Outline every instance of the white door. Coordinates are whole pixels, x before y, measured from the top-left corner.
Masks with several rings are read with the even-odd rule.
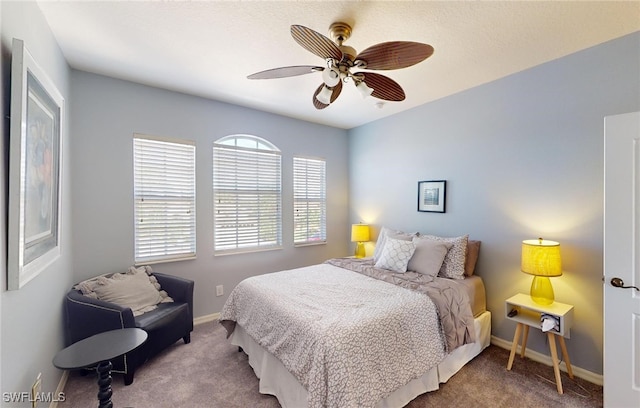
[[[640,111],[605,118],[604,251],[604,408],[640,407],[640,291],[632,287],[640,287]]]

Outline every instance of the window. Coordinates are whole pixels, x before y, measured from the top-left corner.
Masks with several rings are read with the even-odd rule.
[[[187,141],[159,138],[134,133],[133,146],[134,170],[134,252],[136,264],[176,260],[195,257],[196,238],[195,227],[195,143]]]
[[[219,254],[227,252],[240,252],[279,248],[282,244],[281,209],[281,154],[277,148],[262,138],[248,135],[232,135],[220,139],[213,144],[214,251]]]
[[[294,244],[300,245],[326,242],[326,192],[325,161],[320,159],[314,159],[295,157],[293,163],[294,225]]]

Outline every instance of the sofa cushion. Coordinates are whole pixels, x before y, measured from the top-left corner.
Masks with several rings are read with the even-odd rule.
[[[153,310],[135,317],[135,321],[136,327],[143,329],[147,331],[152,331],[159,327],[170,325],[173,320],[180,319],[189,319],[189,307],[187,303],[164,303],[160,304]]]

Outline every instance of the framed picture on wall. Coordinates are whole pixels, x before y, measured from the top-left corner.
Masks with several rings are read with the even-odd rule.
[[[64,116],[64,99],[46,74],[36,63],[21,39],[13,39],[11,77],[11,107],[10,130],[8,250],[7,281],[9,290],[19,289],[36,276],[60,256],[60,190],[62,123]]]
[[[446,180],[436,180],[432,181],[418,181],[418,211],[423,212],[434,212],[445,213]]]

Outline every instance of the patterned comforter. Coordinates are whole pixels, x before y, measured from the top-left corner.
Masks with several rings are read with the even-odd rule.
[[[456,280],[446,278],[432,277],[415,272],[396,273],[385,269],[375,268],[372,259],[335,258],[327,261],[327,263],[357,272],[395,285],[426,294],[435,302],[443,332],[448,353],[462,345],[475,342],[474,319],[468,295]]]
[[[308,407],[373,407],[378,401],[434,367],[445,357],[448,348],[443,333],[442,316],[433,300],[418,290],[411,290],[385,282],[386,277],[365,276],[377,274],[360,261],[339,259],[328,261],[341,264],[342,268],[328,263],[252,277],[244,280],[232,291],[221,312],[220,321],[230,335],[237,322],[260,345],[280,360],[283,364],[308,391]],[[344,269],[347,264],[362,271]],[[466,336],[466,341],[473,341],[472,337]]]

